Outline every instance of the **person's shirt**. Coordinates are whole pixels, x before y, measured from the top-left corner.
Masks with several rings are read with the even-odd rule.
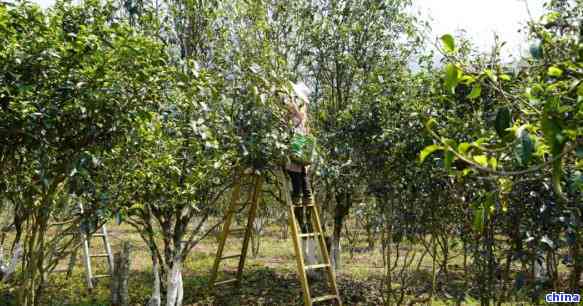
[[[307,134],[309,131],[307,127],[306,117],[305,112],[300,112],[300,107],[294,102],[289,102],[288,108],[290,110],[289,114],[293,127],[293,132],[296,133]],[[286,169],[293,172],[303,172],[304,166],[293,162],[290,159],[286,165]]]
[[[290,101],[288,104],[289,112],[290,119],[292,123],[294,133],[298,133],[307,134],[309,131],[307,127],[307,117],[305,111],[302,111],[300,106],[294,101]]]

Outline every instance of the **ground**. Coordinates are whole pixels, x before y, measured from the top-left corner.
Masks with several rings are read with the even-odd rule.
[[[185,305],[303,305],[300,286],[296,272],[296,266],[291,238],[281,239],[280,230],[273,228],[262,237],[260,253],[255,257],[248,254],[242,285],[239,291],[229,284],[217,288],[213,294],[208,291],[208,281],[218,242],[214,236],[203,240],[192,252],[184,265]],[[356,255],[351,259],[348,254],[343,254],[346,260],[344,270],[338,273],[338,282],[345,305],[378,305],[382,303],[378,290],[382,273],[382,263],[380,255],[374,256],[371,252]],[[83,267],[79,261],[71,278],[67,279],[64,273],[52,274],[48,292],[47,305],[109,305],[109,279],[101,279],[93,291],[89,292],[85,285]],[[123,240],[130,240],[133,246],[131,259],[130,296],[134,305],[143,305],[151,293],[152,282],[151,261],[145,245],[131,227],[110,225],[108,229],[113,250],[118,250]],[[101,274],[106,271],[105,258],[94,259],[96,274]],[[225,254],[234,254],[239,252],[240,243],[227,244]],[[227,264],[226,273],[230,274],[236,270],[237,259]],[[95,239],[92,249],[96,253],[100,252],[101,240]],[[323,290],[323,283],[315,285],[317,291]],[[220,275],[226,279],[229,275]],[[241,238],[233,240],[239,242]]]
[[[208,237],[195,247],[185,263],[184,272],[184,291],[185,305],[197,306],[208,305],[303,305],[302,294],[296,271],[296,266],[291,238],[281,238],[281,228],[272,225],[262,237],[260,253],[256,256],[248,255],[241,288],[237,290],[231,284],[218,287],[211,293],[208,289],[208,282],[217,246],[217,239],[213,236]],[[337,274],[338,283],[344,305],[383,305],[380,291],[381,281],[383,277],[382,258],[379,250],[365,251],[363,247],[354,252],[352,258],[346,246],[342,249],[343,267]],[[79,259],[73,273],[67,280],[65,273],[55,273],[50,275],[45,302],[47,306],[67,305],[86,306],[109,305],[109,278],[100,279],[95,289],[90,292],[85,285],[85,271]],[[111,224],[108,228],[113,251],[118,251],[123,240],[132,241],[131,273],[129,283],[130,297],[133,305],[144,305],[151,293],[152,284],[151,261],[146,247],[135,230],[125,224],[120,226]],[[240,252],[240,238],[233,237],[232,243],[227,244],[224,254],[236,254]],[[421,275],[423,285],[412,287],[409,293],[427,292],[430,275]],[[440,294],[432,301],[432,305],[456,305],[449,296]],[[106,272],[105,258],[95,258],[93,262],[95,274],[102,274]],[[236,269],[237,260],[232,260],[226,267],[226,275],[220,275],[219,279],[229,279]],[[323,281],[315,282],[313,297],[326,293]],[[100,239],[94,239],[91,252],[100,253],[102,246]],[[431,260],[423,263],[430,269]],[[467,300],[463,305],[475,304]]]

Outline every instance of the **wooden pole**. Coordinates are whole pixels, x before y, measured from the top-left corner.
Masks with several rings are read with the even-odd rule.
[[[112,301],[112,306],[129,306],[129,295],[128,286],[130,270],[130,264],[131,243],[128,241],[124,241],[121,252],[116,252],[115,257],[114,271],[116,272],[112,275],[111,289]]]

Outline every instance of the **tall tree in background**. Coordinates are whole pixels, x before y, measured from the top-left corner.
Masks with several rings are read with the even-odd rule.
[[[15,222],[22,226],[24,254],[18,301],[19,305],[40,305],[46,274],[55,266],[49,261],[56,256],[55,244],[67,234],[52,223],[58,215],[76,202],[69,201],[73,194],[87,198],[88,212],[107,205],[94,190],[81,187],[76,183],[80,177],[90,181],[93,169],[100,166],[100,155],[110,150],[132,127],[139,113],[157,103],[155,98],[165,83],[164,53],[162,46],[153,40],[138,34],[126,25],[112,22],[113,7],[91,3],[75,6],[60,2],[53,11],[43,12],[37,7],[24,4],[12,8],[0,7],[1,40],[0,63],[4,69],[0,77],[2,104],[0,135],[2,146],[3,195],[19,195],[10,198],[19,209]],[[79,218],[70,221],[73,228],[79,225]],[[46,235],[52,227],[57,232],[52,236]]]
[[[276,93],[285,82],[274,69],[281,60],[264,41],[266,34],[265,12],[260,1],[245,3],[238,1],[217,2],[195,1],[166,2],[164,7],[139,3],[140,10],[128,15],[136,28],[163,38],[170,65],[168,77],[174,81],[158,98],[160,107],[149,110],[110,159],[109,168],[117,171],[107,171],[102,182],[119,182],[118,213],[128,216],[125,220],[135,227],[149,247],[154,267],[154,292],[149,305],[181,305],[183,300],[182,265],[191,250],[209,231],[200,233],[210,213],[216,211],[216,205],[230,185],[236,168],[261,170],[274,160],[280,160],[285,148],[285,129],[282,125],[281,102]],[[170,16],[159,23],[150,23],[150,15]],[[158,231],[162,237],[162,243],[156,239]],[[192,228],[188,227],[195,219],[199,220]]]
[[[361,106],[367,84],[373,79],[377,80],[380,73],[396,80],[407,71],[407,66],[413,53],[422,41],[416,32],[416,20],[405,12],[411,1],[357,0],[359,1],[342,1],[302,2],[294,21],[297,28],[296,32],[302,44],[295,56],[308,73],[304,76],[315,89],[314,103],[311,107],[311,118],[320,143],[325,153],[325,164],[319,171],[329,192],[334,195],[334,221],[331,256],[336,267],[340,268],[340,236],[344,221],[356,196],[363,190],[365,184],[362,174],[363,168],[357,162],[362,151],[359,147],[362,137],[358,120],[370,120],[355,114],[367,108]]]

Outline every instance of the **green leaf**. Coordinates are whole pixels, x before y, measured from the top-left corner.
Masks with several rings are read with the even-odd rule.
[[[461,143],[458,147],[458,152],[461,154],[466,154],[466,152],[473,146],[469,143]]]
[[[454,157],[454,155],[452,151],[451,150],[447,150],[446,154],[445,152],[444,163],[444,167],[446,171],[448,171],[452,168],[451,167]]]
[[[431,130],[436,123],[437,125],[437,121],[435,119],[431,118],[430,119],[426,121],[425,126],[427,129]]]
[[[473,224],[473,230],[476,232],[482,232],[485,221],[486,216],[485,209],[483,205],[479,205],[479,206],[474,208],[473,213],[474,216],[472,226]]]
[[[445,82],[446,86],[450,91],[453,94],[455,94],[455,89],[457,86],[459,82],[459,70],[454,64],[450,63],[446,66],[445,71]]]
[[[443,45],[445,50],[450,53],[454,52],[455,50],[455,41],[452,35],[450,34],[446,34],[442,36],[441,37],[441,41]]]
[[[564,195],[562,189],[561,183],[561,179],[563,175],[562,163],[562,159],[560,158],[553,162],[552,176],[551,179],[553,190],[557,196],[560,200],[564,200]]]
[[[530,135],[527,130],[523,127],[518,129],[517,134],[518,141],[514,148],[514,155],[516,159],[521,166],[526,166],[528,163],[531,157],[534,152],[534,143],[532,140]]]
[[[454,148],[457,147],[457,144],[455,140],[451,139],[444,139],[443,142],[449,146]]]
[[[479,97],[480,97],[481,93],[481,85],[479,84],[474,85],[471,92],[468,96],[469,99],[475,99]]]
[[[498,109],[498,110],[495,121],[495,127],[496,131],[500,138],[504,139],[510,132],[505,129],[507,129],[511,127],[511,113],[509,108],[507,107],[502,107]]]
[[[551,12],[541,17],[542,22],[546,24],[547,25],[554,23],[560,18],[561,14],[561,13],[554,11],[556,12]]]
[[[490,157],[489,162],[488,160],[488,165],[494,170],[496,170],[497,169],[498,161],[495,157]]]
[[[486,199],[483,205],[484,205],[485,210],[488,214],[486,215],[486,219],[488,216],[493,216],[496,208],[496,201],[497,193],[493,192],[491,192],[487,194]]]
[[[569,184],[570,187],[570,191],[574,193],[574,192],[583,191],[583,173],[580,171],[576,171],[571,175],[570,180],[571,184]]]
[[[513,183],[514,182],[510,179],[506,178],[499,178],[497,181],[501,193],[508,193],[512,191]]]
[[[497,82],[498,80],[497,76],[494,73],[491,69],[485,69],[484,72],[493,82]]]
[[[583,146],[578,146],[576,149],[576,157],[579,158],[583,158]]]
[[[542,58],[543,54],[542,44],[540,40],[536,40],[530,45],[529,50],[531,55],[534,59],[538,59]]]
[[[583,97],[583,82],[581,82],[577,88],[577,95],[581,97],[582,95]]]
[[[545,116],[542,121],[542,129],[544,137],[545,143],[550,147],[552,155],[555,156],[561,153],[564,144],[559,141],[563,137],[560,137],[562,130],[556,119]]]
[[[477,155],[479,156],[474,156],[474,161],[475,161],[479,164],[484,167],[487,167],[488,165],[488,157],[484,155]]]
[[[507,74],[501,74],[499,78],[504,81],[509,81],[511,80],[511,76]]]
[[[430,155],[436,151],[441,150],[444,148],[438,145],[434,144],[426,147],[421,151],[419,157],[420,163],[423,163],[426,158]]]
[[[563,70],[555,66],[553,66],[548,68],[548,75],[554,77],[559,77],[563,74]]]
[[[467,85],[470,85],[476,82],[476,78],[470,75],[464,75],[460,78],[459,83]]]
[[[562,151],[565,144],[564,140],[565,138],[562,134],[562,129],[560,125],[555,118],[552,118],[548,116],[544,116],[542,122],[542,129],[544,137],[545,143],[551,148],[552,157],[556,157],[561,154]],[[551,180],[553,189],[555,193],[559,199],[564,200],[564,195],[562,191],[561,180],[563,175],[562,164],[562,160],[559,158],[553,162],[553,167]]]

